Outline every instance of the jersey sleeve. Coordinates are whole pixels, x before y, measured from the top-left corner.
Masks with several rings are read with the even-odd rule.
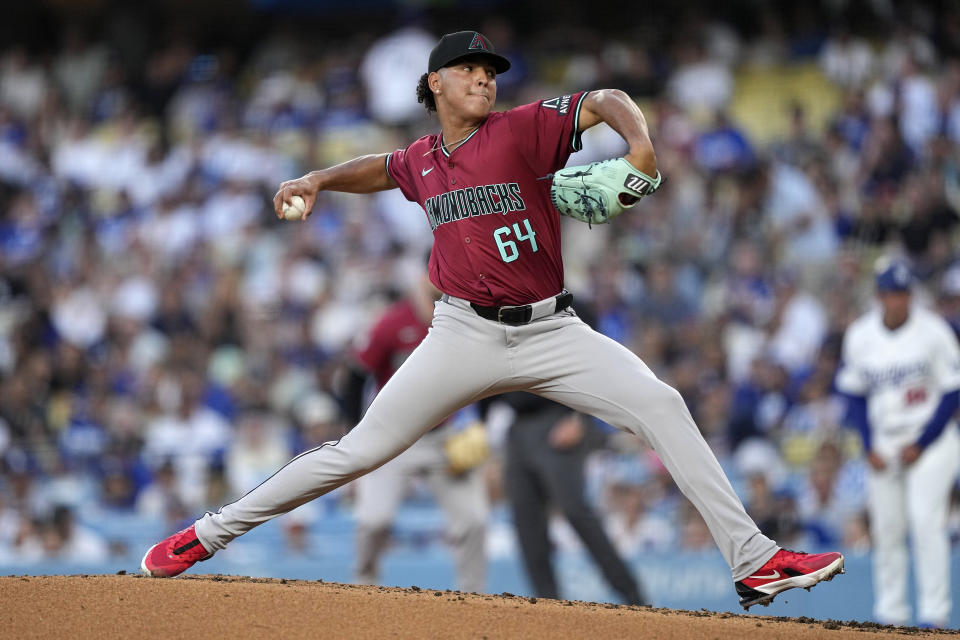
[[[869,390],[869,383],[858,363],[857,352],[857,336],[849,330],[843,340],[841,365],[837,374],[836,383],[837,389],[843,393],[856,396],[866,396]]]
[[[580,111],[584,99],[589,92],[579,92],[521,106],[511,110],[506,114],[516,148],[530,167],[540,176],[544,176],[563,167],[572,152],[579,151],[582,145],[580,134],[578,130]]]
[[[420,202],[415,184],[417,184],[413,178],[413,169],[410,165],[409,158],[409,147],[405,149],[399,149],[387,155],[386,162],[386,170],[388,174],[398,185],[405,198],[412,202]]]
[[[934,334],[935,340],[933,371],[940,393],[947,393],[960,389],[960,346],[955,335],[949,325],[939,317],[936,317]]]

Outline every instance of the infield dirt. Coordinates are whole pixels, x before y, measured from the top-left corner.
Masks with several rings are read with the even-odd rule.
[[[509,594],[479,595],[448,591],[357,586],[332,583],[223,576],[193,575],[164,580],[132,575],[89,575],[81,576],[12,576],[0,578],[0,639],[75,638],[85,639],[142,638],[297,638],[526,639],[600,639],[644,638],[693,640],[847,638],[946,637],[957,631],[926,631],[864,623],[778,618],[526,598]]]

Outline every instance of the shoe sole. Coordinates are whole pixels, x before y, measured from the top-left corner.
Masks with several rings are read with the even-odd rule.
[[[750,600],[745,601],[741,599],[740,605],[746,610],[755,605],[769,606],[775,596],[786,590],[794,588],[804,588],[808,590],[817,584],[824,581],[831,581],[836,575],[844,573],[844,560],[842,556],[836,560],[820,570],[807,574],[768,584],[754,590],[768,589],[772,591]]]

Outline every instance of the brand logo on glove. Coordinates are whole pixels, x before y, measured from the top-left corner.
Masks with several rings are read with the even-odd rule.
[[[641,195],[642,196],[647,194],[651,187],[651,183],[648,181],[636,175],[628,175],[624,182],[624,187]]]

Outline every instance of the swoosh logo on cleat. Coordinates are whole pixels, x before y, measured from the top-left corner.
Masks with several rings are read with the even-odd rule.
[[[771,579],[775,579],[781,576],[781,575],[778,571],[774,570],[770,575],[753,575],[748,578],[751,579],[759,579],[764,580]]]
[[[434,168],[435,167],[431,167],[428,169],[423,169],[421,172],[422,177],[424,177],[431,172]]]

